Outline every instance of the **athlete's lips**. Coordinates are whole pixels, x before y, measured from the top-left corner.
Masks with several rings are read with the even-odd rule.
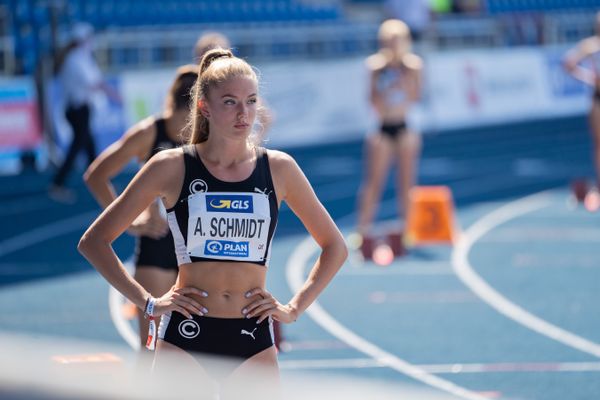
[[[245,129],[249,127],[249,124],[241,123],[239,124],[234,125],[235,128],[240,129]]]

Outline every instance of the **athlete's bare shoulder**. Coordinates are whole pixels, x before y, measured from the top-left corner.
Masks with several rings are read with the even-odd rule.
[[[276,150],[267,150],[269,160],[269,164],[273,181],[278,200],[283,200],[287,198],[291,189],[292,191],[304,180],[302,171],[292,156],[284,152]]]
[[[592,36],[582,40],[577,47],[580,53],[584,56],[588,56],[595,53],[600,52],[600,37],[596,36]]]
[[[152,157],[149,160],[144,167],[148,172],[162,181],[166,181],[176,179],[184,173],[183,153],[182,148],[174,148],[172,149],[166,149],[159,152]]]
[[[422,58],[417,55],[413,53],[409,53],[404,56],[402,60],[405,67],[410,70],[414,70],[417,71],[422,69],[423,67],[423,62]]]
[[[297,165],[293,157],[286,153],[278,150],[266,149],[269,160],[269,163],[272,170],[281,171],[294,166]]]
[[[180,146],[179,148],[166,149],[159,152],[152,157],[150,161],[157,165],[163,167],[167,167],[175,165],[182,164],[183,162],[183,150]]]
[[[175,148],[173,149],[166,149],[161,151],[156,154],[146,163],[142,169],[144,175],[151,180],[153,185],[156,185],[163,198],[171,207],[175,202],[180,192],[181,186],[183,182],[185,171],[184,157],[182,148]]]
[[[382,53],[378,52],[370,56],[365,60],[365,64],[368,69],[372,72],[375,72],[380,71],[386,67],[387,63],[387,59]]]
[[[153,116],[149,116],[139,121],[129,128],[126,134],[131,135],[146,135],[151,132],[155,131],[155,125],[156,118]]]

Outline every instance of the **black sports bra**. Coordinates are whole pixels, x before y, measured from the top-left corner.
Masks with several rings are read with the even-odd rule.
[[[156,118],[154,124],[156,128],[156,135],[153,143],[151,149],[148,159],[149,159],[156,154],[162,150],[174,148],[180,146],[181,143],[178,143],[174,141],[168,136],[166,126],[166,120],[163,118]]]
[[[266,150],[261,147],[256,147],[256,165],[250,177],[238,182],[225,182],[214,177],[204,165],[197,152],[195,145],[187,145],[182,148],[184,153],[185,173],[183,185],[178,199],[174,207],[167,210],[167,219],[173,236],[178,265],[202,261],[246,262],[267,266],[269,261],[271,244],[278,218],[278,205],[271,174]]]

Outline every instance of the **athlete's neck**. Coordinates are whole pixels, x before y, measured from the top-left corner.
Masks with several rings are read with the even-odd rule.
[[[203,160],[208,162],[213,165],[222,168],[230,168],[249,161],[255,158],[254,146],[245,140],[236,140],[228,138],[219,137],[218,135],[209,135],[208,140],[200,144],[196,145],[198,153]]]

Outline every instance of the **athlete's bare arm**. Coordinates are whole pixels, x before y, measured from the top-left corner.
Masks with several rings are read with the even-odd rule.
[[[377,88],[377,79],[378,75],[386,65],[387,62],[383,54],[377,53],[368,57],[365,63],[370,75],[369,98],[372,106],[380,118],[385,113],[385,100],[383,96]]]
[[[273,312],[273,317],[284,322],[292,322],[316,299],[340,268],[347,257],[347,250],[343,237],[327,211],[318,199],[305,175],[292,157],[282,152],[269,150],[269,160],[278,199],[286,202],[293,212],[297,215],[313,238],[322,249],[321,254],[311,271],[308,278],[301,289],[295,294],[286,307],[285,313]]]
[[[156,135],[156,130],[154,124],[154,118],[150,117],[136,124],[132,127],[118,140],[101,153],[88,168],[84,175],[84,179],[90,191],[96,199],[102,208],[106,208],[117,196],[111,180],[124,169],[129,162],[134,158],[141,162],[146,160]]]
[[[145,303],[149,296],[148,292],[127,273],[122,263],[113,251],[111,244],[117,238],[126,230],[135,218],[157,197],[162,197],[168,207],[176,202],[183,180],[184,170],[183,155],[181,149],[174,149],[160,152],[148,162],[144,166],[132,180],[125,190],[115,201],[111,203],[86,231],[79,242],[78,249],[85,257],[107,280],[111,284],[140,309],[144,309]],[[203,297],[201,289],[187,288],[179,288],[175,294],[173,289],[158,300],[155,307],[155,314],[159,315],[168,311],[177,310],[189,316],[191,312],[198,312],[201,306],[190,298],[185,298],[185,294],[193,293]],[[174,295],[178,297],[177,301],[173,300]]]
[[[593,54],[600,51],[600,38],[595,36],[583,40],[574,48],[568,52],[564,62],[565,69],[575,78],[591,86],[596,86],[598,78],[593,70],[581,66],[581,62],[588,58]],[[596,66],[596,68],[600,68],[600,66]]]
[[[408,97],[411,102],[416,102],[420,101],[422,90],[422,75],[423,63],[422,59],[418,56],[412,53],[407,55],[403,58],[403,62],[407,71],[409,75],[406,84],[407,91]]]

